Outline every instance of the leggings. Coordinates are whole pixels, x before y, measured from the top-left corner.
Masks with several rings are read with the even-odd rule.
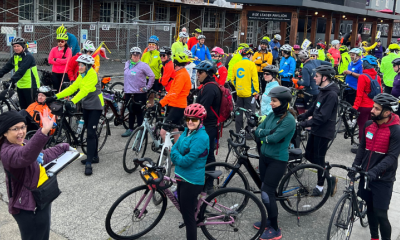
[[[101,114],[102,114],[102,110],[91,110],[83,109],[83,115],[84,121],[87,131],[87,157],[86,164],[91,164],[93,158],[98,157],[98,145],[97,128]]]
[[[26,88],[20,89],[22,88],[17,88],[17,92],[21,109],[27,109],[30,104],[34,102],[36,97],[37,88]]]
[[[36,210],[36,212],[23,210],[21,209],[19,214],[12,215],[16,221],[18,225],[20,232],[22,240],[47,240],[49,239],[51,220],[51,204],[50,204],[42,210]]]
[[[136,94],[129,93],[125,93],[125,103],[127,103],[133,96],[133,101],[129,107],[129,129],[134,130],[135,120],[136,117],[137,121],[137,126],[141,126],[143,122],[144,118],[144,113],[142,109],[142,107],[146,104],[147,98],[147,93],[134,93]],[[140,104],[136,104],[140,102],[142,103]]]
[[[358,109],[359,114],[360,113],[357,120],[357,123],[359,127],[359,139],[362,139],[362,137],[364,134],[364,127],[366,122],[371,119],[371,112],[372,108],[360,107]]]
[[[186,240],[197,240],[197,226],[195,216],[195,210],[197,202],[196,199],[203,189],[204,185],[196,185],[186,182],[177,181],[177,185],[178,199],[183,220],[186,227]]]
[[[285,161],[276,160],[260,154],[259,167],[260,173],[260,177],[263,181],[261,191],[262,189],[261,197],[264,204],[267,210],[268,218],[271,222],[271,226],[276,230],[278,230],[277,217],[278,219],[278,209],[276,201],[276,190],[280,181],[282,178],[286,170],[287,162]]]
[[[59,92],[61,83],[62,81],[65,82],[70,82],[70,81],[67,74],[59,73],[52,72],[52,77],[53,89],[55,89],[57,93]],[[64,76],[64,80],[63,78]]]
[[[328,146],[328,144],[330,140],[327,138],[316,136],[314,134],[310,134],[309,137],[305,151],[305,158],[309,161],[314,164],[320,165],[321,167],[325,167],[325,157],[327,152]],[[323,186],[324,184],[323,172],[322,170],[318,170],[318,181],[317,185],[319,186]]]
[[[369,226],[371,237],[371,238],[375,239],[379,239],[379,234],[378,227],[379,229],[381,234],[382,240],[390,240],[391,238],[391,225],[388,219],[388,217],[387,210],[375,208],[373,206],[373,202],[371,201],[367,201],[367,215]]]

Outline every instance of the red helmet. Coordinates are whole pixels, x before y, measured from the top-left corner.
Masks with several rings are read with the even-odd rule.
[[[294,45],[293,48],[295,50],[300,50],[301,49],[299,45]]]
[[[224,50],[222,48],[218,47],[214,47],[211,51],[211,52],[215,52],[219,54],[220,55],[224,55]]]
[[[206,118],[207,114],[206,110],[203,105],[196,103],[194,104],[192,104],[186,107],[184,111],[184,116],[187,117],[197,118],[201,120],[204,120],[202,119]]]
[[[323,49],[327,48],[326,47],[326,46],[323,42],[320,42],[316,44],[321,47]]]

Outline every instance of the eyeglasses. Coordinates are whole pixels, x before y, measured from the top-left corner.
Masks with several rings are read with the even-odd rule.
[[[316,58],[316,56],[310,56],[310,58]]]
[[[149,43],[148,46],[156,46],[156,44],[154,43]]]
[[[19,132],[20,130],[25,131],[27,127],[25,124],[24,126],[20,127],[11,128],[8,130],[15,132]]]
[[[191,121],[193,122],[191,123],[196,123],[200,120],[197,118],[186,118],[186,122],[189,123]]]
[[[59,44],[60,43],[65,43],[65,40],[57,40]]]
[[[167,57],[167,54],[160,54],[160,57]]]
[[[263,74],[268,76],[272,74],[268,72],[263,72],[265,73]]]
[[[215,54],[211,54],[212,59],[213,58],[217,58],[221,56]]]
[[[198,74],[200,75],[206,71],[200,70],[198,70],[197,73]]]

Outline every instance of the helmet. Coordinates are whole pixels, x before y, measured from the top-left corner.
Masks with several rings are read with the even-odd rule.
[[[14,37],[11,43],[12,45],[17,44],[19,44],[23,46],[26,46],[26,43],[24,39],[19,37],[15,37],[15,39]]]
[[[249,45],[245,43],[240,43],[242,44],[239,44],[238,48],[249,48]]]
[[[201,33],[202,32],[201,29],[197,28],[193,31],[196,33]]]
[[[271,41],[269,37],[268,36],[264,36],[262,39],[263,40],[267,40],[269,43]]]
[[[323,49],[327,48],[326,47],[325,43],[321,42],[318,42],[317,45],[321,47]]]
[[[148,43],[153,43],[158,44],[159,40],[159,38],[157,36],[153,35],[149,38]]]
[[[400,58],[397,58],[392,61],[392,65],[400,65]]]
[[[375,57],[371,55],[368,55],[364,57],[363,56],[362,61],[366,61],[370,64],[374,66],[375,66],[379,65],[377,64],[377,60],[376,57]]]
[[[335,72],[334,68],[328,65],[321,65],[314,69],[314,71],[318,73],[319,73],[323,76],[327,76],[331,78],[331,79],[335,76],[336,72]]]
[[[268,94],[267,96],[272,98],[272,97],[276,98],[280,101],[289,102],[292,100],[292,95],[290,89],[286,87],[281,86],[277,86],[273,88],[272,88]]]
[[[362,43],[362,47],[363,45],[364,47],[368,45],[368,42],[367,41],[363,41]]]
[[[171,55],[172,53],[171,48],[167,46],[162,46],[164,47],[160,48],[159,52],[161,53],[159,54],[164,54]]]
[[[186,50],[186,49],[182,52],[185,53],[190,59],[192,56],[192,52],[190,50]]]
[[[300,50],[301,49],[299,45],[294,45],[293,48],[295,50]]]
[[[377,95],[373,98],[373,100],[374,102],[382,106],[382,108],[388,108],[395,112],[398,110],[399,104],[399,99],[390,94],[386,93],[381,93]]]
[[[37,94],[41,93],[45,95],[46,97],[50,97],[53,96],[53,92],[51,88],[48,86],[42,86],[37,90]]]
[[[274,40],[275,39],[279,41],[281,40],[281,35],[277,34],[275,34],[274,36]]]
[[[347,52],[348,50],[347,46],[346,45],[342,45],[341,47],[340,45],[339,51],[342,52]]]
[[[68,40],[68,35],[64,33],[61,33],[57,34],[57,35],[56,39],[59,40]]]
[[[66,34],[67,30],[63,25],[59,27],[58,27],[56,31],[56,33],[57,35],[61,33],[62,33]]]
[[[141,55],[142,52],[140,48],[138,47],[132,47],[130,50],[130,52],[131,54],[136,53],[140,53]]]
[[[250,54],[254,54],[253,50],[250,48],[242,48],[240,51],[240,53],[242,56]]]
[[[196,103],[195,103],[186,107],[184,111],[184,116],[187,117],[197,118],[201,120],[203,120],[206,118],[207,114],[207,112],[203,105]]]
[[[298,55],[299,58],[304,60],[309,58],[310,57],[308,52],[305,50],[301,50]]]
[[[400,50],[400,46],[397,44],[390,44],[388,48],[390,49],[388,50]]]
[[[375,41],[377,42],[381,42],[381,39],[379,38]]]
[[[179,34],[179,38],[188,38],[189,37],[187,33],[185,32],[180,32]]]
[[[279,68],[277,66],[273,65],[269,65],[267,66],[262,69],[264,73],[265,72],[269,72],[277,74],[279,72]]]
[[[263,39],[260,41],[260,45],[262,45],[263,44],[268,46],[269,45],[269,41],[267,39]]]
[[[87,51],[94,52],[96,49],[94,46],[93,42],[89,40],[86,40],[83,45],[83,49]]]
[[[219,54],[220,55],[224,55],[224,50],[222,48],[218,47],[214,47],[211,51],[211,52],[215,52]]]
[[[285,44],[279,49],[282,51],[284,51],[291,52],[292,48],[289,44]]]
[[[199,35],[197,39],[199,40],[201,39],[205,39],[207,38],[203,35]]]
[[[333,40],[331,43],[332,46],[334,46],[338,44],[340,44],[339,40]]]
[[[193,68],[195,69],[207,72],[210,75],[215,74],[217,71],[214,64],[211,61],[207,60],[203,60],[205,61],[201,61],[196,67]]]
[[[400,38],[399,39],[398,37],[397,42],[400,42]]]
[[[353,53],[359,56],[363,55],[362,54],[362,51],[358,48],[354,48],[350,50],[349,53]]]
[[[173,56],[173,60],[178,62],[179,63],[186,63],[190,62],[190,60],[188,56],[187,54],[186,56],[186,54],[182,52],[177,52],[179,53],[175,53]]]
[[[318,55],[319,53],[317,49],[311,49],[310,51],[310,55]]]
[[[94,64],[94,58],[91,56],[86,55],[82,55],[80,56],[79,56],[77,60],[76,61],[76,62],[81,63],[92,65]]]

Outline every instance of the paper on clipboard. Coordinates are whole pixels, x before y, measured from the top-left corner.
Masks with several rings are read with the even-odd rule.
[[[77,151],[66,151],[66,152],[57,158],[52,161],[48,163],[43,166],[46,170],[46,172],[49,176],[52,175],[57,174],[67,166],[75,160],[80,157],[81,154]]]

